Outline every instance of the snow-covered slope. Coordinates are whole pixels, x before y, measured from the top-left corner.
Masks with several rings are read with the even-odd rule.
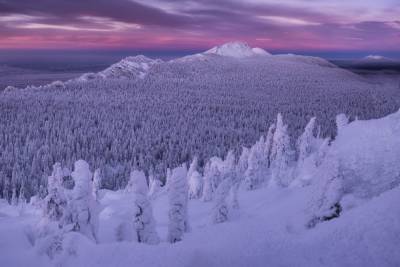
[[[338,135],[332,146],[332,152],[339,160],[341,167],[348,176],[345,182],[346,191],[360,198],[371,198],[399,185],[400,181],[400,164],[398,164],[400,157],[400,119],[400,111],[384,118],[366,121],[357,120],[339,129]]]
[[[103,79],[133,79],[144,78],[150,69],[154,65],[162,63],[162,60],[158,59],[154,60],[149,58],[142,55],[134,56],[128,57],[115,64],[112,65],[108,68],[98,73],[94,74],[95,73],[89,73],[83,75],[78,79],[84,81],[98,78]]]
[[[258,56],[266,56],[270,55],[269,53],[264,50],[260,48],[251,48],[247,43],[236,41],[237,42],[232,42],[226,43],[222,45],[214,47],[207,51],[203,53],[206,54],[212,54],[236,58],[244,58]]]
[[[307,56],[291,54],[280,54],[278,55],[274,55],[273,57],[278,60],[294,62],[320,66],[323,67],[329,67],[333,68],[337,67],[337,66],[324,59],[319,57]]]

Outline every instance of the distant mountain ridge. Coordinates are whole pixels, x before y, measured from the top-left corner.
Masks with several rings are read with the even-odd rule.
[[[267,64],[271,67],[271,71],[282,68],[282,65],[289,64],[296,67],[301,73],[304,64],[319,67],[337,68],[337,66],[322,58],[317,57],[288,54],[273,55],[261,48],[252,48],[246,42],[234,41],[214,47],[201,53],[191,55],[168,61],[164,61],[160,59],[152,59],[143,55],[131,56],[125,58],[100,72],[94,73],[86,73],[77,78],[65,82],[65,83],[74,82],[86,82],[91,80],[114,79],[123,79],[134,80],[143,79],[157,66],[165,64],[180,68],[175,64],[190,64],[194,67],[204,63],[211,64],[212,68],[217,68],[225,64],[239,63],[244,61],[256,64]],[[46,88],[55,83],[42,86]],[[64,82],[57,82],[59,87]],[[165,71],[165,68],[160,68],[159,71]],[[28,88],[32,88],[30,85]]]

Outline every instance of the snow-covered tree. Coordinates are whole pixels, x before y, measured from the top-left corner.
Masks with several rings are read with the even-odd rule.
[[[270,159],[271,152],[272,150],[273,140],[275,129],[276,128],[275,124],[272,124],[269,128],[267,134],[266,141],[265,139],[264,154],[264,158],[266,159],[268,166],[269,169],[271,164]]]
[[[337,158],[334,154],[330,154],[328,160],[320,167],[318,180],[316,180],[312,197],[311,207],[312,218],[308,225],[312,227],[319,222],[329,220],[338,217],[342,210],[340,201],[345,192],[343,177],[344,177],[341,171],[339,162]]]
[[[67,198],[65,194],[63,186],[62,187],[63,175],[61,165],[60,163],[54,163],[52,174],[48,178],[47,189],[48,193],[44,200],[44,216],[50,221],[55,221],[59,222],[65,214],[67,206]]]
[[[15,185],[12,190],[12,192],[11,205],[16,206],[18,205],[18,198],[17,193]]]
[[[229,207],[226,200],[229,194],[232,184],[232,179],[228,177],[227,177],[220,183],[215,193],[212,212],[212,222],[215,223],[220,223],[224,222],[228,220],[229,211]]]
[[[245,173],[245,178],[244,182],[247,190],[253,190],[259,188],[264,181],[266,175],[266,171],[268,168],[268,161],[266,157],[265,150],[265,140],[262,136],[259,141],[254,144],[250,149],[248,160],[248,167]]]
[[[93,177],[92,189],[93,195],[97,201],[98,198],[99,200],[99,190],[101,189],[101,185],[103,177],[102,172],[100,168],[99,168],[95,170]]]
[[[290,165],[292,164],[294,153],[291,147],[290,140],[289,136],[287,132],[287,125],[283,125],[282,115],[278,113],[276,127],[273,139],[273,143],[271,153],[271,164],[272,178],[271,182],[273,186],[281,186],[285,187],[289,185],[292,181],[293,177],[291,172]]]
[[[172,243],[176,242],[181,241],[185,232],[189,231],[188,212],[188,186],[186,176],[187,178],[187,170],[185,165],[173,169],[172,174],[170,179],[169,198],[169,215],[168,236],[167,240]]]
[[[75,183],[71,196],[70,202],[68,206],[68,213],[64,220],[65,229],[81,233],[91,239],[97,241],[98,222],[99,208],[92,194],[92,174],[86,161],[82,160],[77,160],[74,165],[74,170],[71,175]]]
[[[27,200],[26,202],[25,193],[25,183],[23,180],[22,183],[20,187],[18,199],[18,203],[21,205],[22,203],[22,205],[26,204]]]
[[[315,123],[316,118],[314,116],[309,122],[305,128],[304,133],[297,139],[298,158],[295,175],[295,179],[292,184],[292,186],[304,186],[309,184],[312,177],[316,168],[317,153],[319,141],[314,135]]]
[[[40,253],[47,254],[50,258],[54,258],[58,254],[62,252],[63,248],[63,232],[64,220],[68,214],[68,199],[65,193],[65,189],[62,185],[63,179],[63,173],[60,163],[54,163],[52,174],[48,176],[47,189],[48,194],[43,201],[43,216],[41,221],[39,222],[36,246]]]
[[[190,199],[199,199],[201,196],[203,185],[203,179],[200,173],[196,170],[197,171],[192,172],[190,177],[188,181],[189,187],[188,195]]]
[[[244,178],[245,171],[247,170],[248,166],[248,159],[250,151],[249,148],[245,147],[242,147],[242,152],[238,160],[237,167],[236,165],[236,170],[237,176],[239,180],[243,180]]]
[[[130,181],[132,182],[132,186],[134,197],[134,231],[136,234],[136,240],[141,243],[154,244],[159,244],[159,238],[155,228],[155,223],[152,211],[152,207],[150,202],[147,196],[148,191],[148,187],[145,175],[142,171],[131,171]]]
[[[231,193],[231,206],[236,209],[239,208],[238,193],[241,182],[244,180],[246,169],[247,171],[248,165],[248,159],[250,151],[247,147],[242,147],[242,152],[238,160],[238,162],[236,166],[236,176],[235,174],[236,180],[232,180]]]
[[[166,191],[169,191],[169,187],[172,174],[172,170],[169,168],[167,168],[166,173],[165,184],[164,186]]]
[[[202,200],[206,202],[212,200],[213,196],[213,195],[221,180],[221,173],[220,169],[223,162],[220,157],[212,157],[207,163],[205,167],[203,180],[203,189]]]
[[[299,138],[297,142],[298,152],[299,152],[298,157],[298,162],[302,162],[314,152],[315,148],[315,139],[316,139],[314,135],[315,124],[316,118],[314,117],[312,118],[311,118],[305,129],[303,133]]]
[[[188,178],[191,176],[194,171],[197,171],[198,165],[198,160],[197,156],[195,156],[192,161],[189,167],[187,174]]]
[[[151,199],[155,199],[159,193],[160,193],[162,189],[161,185],[162,185],[161,181],[153,176],[150,176],[149,179],[149,188],[148,195]]]
[[[197,199],[201,197],[203,182],[201,174],[197,171],[198,165],[198,161],[197,157],[194,157],[191,164],[190,165],[187,176],[189,189],[188,193],[189,199]]]

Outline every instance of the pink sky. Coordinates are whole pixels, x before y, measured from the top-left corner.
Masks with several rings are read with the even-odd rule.
[[[0,4],[0,48],[42,48],[51,49],[112,48],[162,50],[203,49],[232,40],[242,40],[252,45],[274,50],[278,49],[295,50],[367,50],[400,51],[400,0],[334,0],[330,1],[320,0],[238,0],[234,1],[220,0],[168,0],[84,0],[2,0]]]

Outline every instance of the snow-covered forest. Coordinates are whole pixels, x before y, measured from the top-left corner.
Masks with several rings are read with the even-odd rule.
[[[398,266],[400,257],[397,247],[400,241],[399,200],[400,168],[398,162],[400,158],[400,111],[384,118],[367,121],[356,120],[352,122],[343,114],[336,116],[337,134],[335,140],[316,136],[317,125],[315,117],[311,119],[295,142],[291,140],[285,118],[280,114],[258,141],[249,148],[243,147],[238,158],[231,150],[222,158],[213,156],[201,171],[196,157],[189,166],[185,164],[168,171],[165,185],[161,186],[158,180],[137,169],[132,169],[127,186],[117,192],[99,188],[103,177],[100,169],[95,170],[84,160],[75,161],[70,178],[74,184],[72,188],[65,185],[65,173],[61,164],[55,163],[47,180],[47,195],[43,198],[36,196],[28,204],[14,193],[10,206],[4,199],[0,204],[1,262],[6,266],[25,266],[29,265],[52,266],[126,266],[134,264],[142,266],[265,266],[266,261],[275,266]]]
[[[0,261],[0,266],[321,266],[400,266],[400,219],[400,163],[400,91],[397,83],[373,81],[340,68],[320,58],[291,55],[272,55],[261,49],[236,42],[219,46],[202,53],[168,61],[154,60],[143,56],[129,57],[98,73],[89,73],[65,82],[57,81],[47,85],[22,88],[7,87],[0,95]]]
[[[165,62],[140,56],[127,58],[100,73],[90,74],[65,82],[57,82],[44,86],[21,89],[7,87],[0,97],[0,196],[11,202],[13,197],[28,199],[38,193],[42,199],[47,195],[47,179],[55,162],[62,164],[64,185],[71,187],[71,174],[74,162],[84,158],[94,171],[98,169],[102,176],[100,187],[114,190],[126,188],[132,169],[140,170],[164,184],[167,176],[167,169],[173,169],[183,163],[189,164],[196,156],[199,170],[204,172],[209,161],[215,156],[222,158],[231,150],[236,157],[240,156],[243,146],[251,147],[276,119],[276,114],[281,113],[288,125],[287,131],[293,137],[289,141],[292,147],[311,118],[316,117],[315,134],[322,138],[334,139],[336,135],[335,116],[340,113],[346,114],[350,120],[378,118],[394,112],[400,107],[398,84],[388,84],[372,83],[362,77],[339,68],[320,58],[291,55],[271,55],[252,49],[241,43]],[[298,151],[291,156],[295,160],[302,158]]]

